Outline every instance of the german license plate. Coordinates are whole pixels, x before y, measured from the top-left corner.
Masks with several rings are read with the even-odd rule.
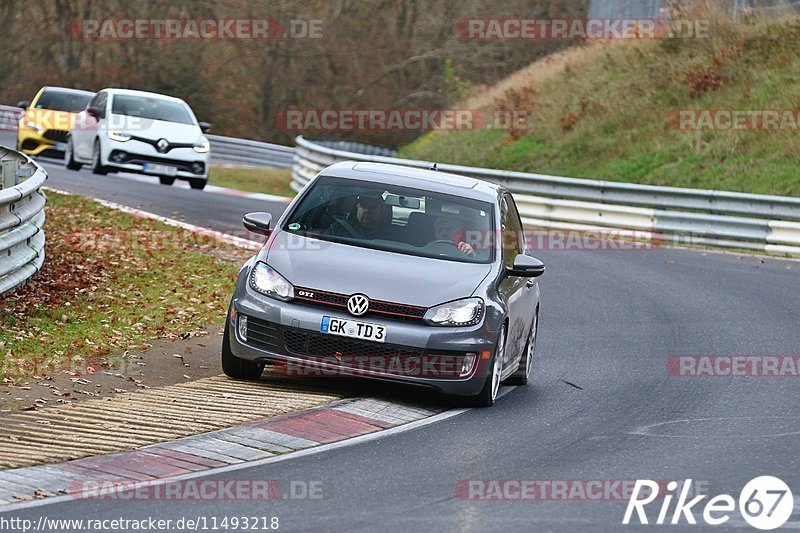
[[[386,326],[361,322],[353,320],[347,320],[335,317],[323,316],[320,328],[321,333],[353,338],[383,343],[385,342],[387,328]]]
[[[175,176],[178,170],[177,167],[166,165],[146,163],[143,166],[143,170],[145,173],[170,176]]]

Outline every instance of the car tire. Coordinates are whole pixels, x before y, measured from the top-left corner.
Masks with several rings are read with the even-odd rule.
[[[73,151],[71,138],[70,140],[69,138],[66,144],[65,159],[65,167],[70,170],[80,170],[83,165],[75,161]]]
[[[538,333],[539,307],[537,307],[534,318],[521,361],[520,359],[519,367],[512,376],[508,378],[507,383],[510,385],[526,385],[532,376],[533,370],[535,350]]]
[[[237,357],[231,352],[229,335],[230,325],[230,311],[226,321],[222,344],[221,357],[221,361],[223,372],[228,376],[235,379],[244,380],[258,380],[263,372],[263,367],[257,363],[249,361]]]
[[[106,175],[109,171],[106,167],[101,164],[100,153],[100,145],[99,140],[95,140],[92,156],[92,162],[91,169],[94,174],[102,175]]]
[[[500,385],[502,369],[502,362],[505,351],[506,339],[506,327],[504,324],[499,334],[493,355],[490,361],[489,372],[486,377],[486,380],[482,389],[478,394],[468,398],[467,402],[469,406],[478,407],[492,407],[496,401]]]
[[[189,183],[191,188],[193,189],[202,190],[205,188],[206,184],[206,180],[201,178],[189,178]]]
[[[159,176],[159,180],[162,185],[171,186],[175,181],[175,177],[165,176]]]

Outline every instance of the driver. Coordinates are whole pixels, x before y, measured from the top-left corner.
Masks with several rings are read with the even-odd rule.
[[[330,233],[341,236],[369,239],[386,239],[391,237],[391,218],[387,216],[387,210],[391,208],[386,205],[381,194],[376,191],[359,195],[356,202],[355,216],[351,215],[344,220],[333,224],[330,229]]]
[[[474,257],[475,253],[474,248],[469,244],[463,240],[464,229],[459,220],[447,217],[438,217],[434,224],[435,237],[437,241],[450,241],[457,247],[460,252],[469,257]]]

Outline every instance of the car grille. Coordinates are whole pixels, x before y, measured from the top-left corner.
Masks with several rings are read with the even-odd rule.
[[[271,350],[276,350],[279,348],[278,339],[278,329],[275,324],[257,319],[253,317],[248,317],[247,332],[247,341],[260,348]]]
[[[386,357],[409,356],[419,357],[423,355],[423,350],[371,342],[346,339],[329,335],[315,334],[299,330],[287,329],[284,333],[287,350],[295,354],[316,357],[332,357],[337,354],[348,357]]]
[[[45,138],[58,142],[66,142],[69,131],[61,130],[50,129],[45,131],[42,136]]]
[[[425,314],[427,308],[402,304],[387,302],[376,300],[370,300],[369,310],[367,315],[377,315],[406,320],[421,321]],[[348,300],[351,296],[313,289],[300,287],[295,287],[295,299],[307,304],[324,307],[346,308]]]
[[[186,161],[128,153],[120,150],[114,150],[110,153],[109,158],[112,162],[116,161],[120,163],[131,164],[138,164],[151,163],[162,164],[176,167],[182,171],[195,173],[191,165],[198,164],[200,171],[196,174],[203,174],[205,170],[205,165],[201,162],[190,162]]]
[[[358,370],[368,370],[400,376],[418,376],[449,379],[459,377],[462,364],[466,354],[441,351],[433,351],[416,348],[351,339],[317,333],[293,327],[285,327],[248,315],[247,342],[252,346],[270,351],[296,356]]]
[[[26,139],[22,144],[21,148],[24,150],[36,150],[39,146],[39,144],[35,141],[31,139]]]
[[[321,359],[328,359],[330,364],[335,357],[339,365],[359,370],[367,370],[396,375],[438,378],[454,378],[459,376],[465,354],[427,352],[422,349],[355,340],[309,332],[292,328],[285,328],[284,335],[287,351],[293,354]]]

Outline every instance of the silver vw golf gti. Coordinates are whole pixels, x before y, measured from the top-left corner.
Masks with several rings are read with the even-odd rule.
[[[243,218],[246,229],[269,236],[265,244],[241,269],[228,314],[222,346],[222,368],[229,377],[257,380],[268,363],[292,376],[354,376],[417,385],[460,397],[473,406],[493,406],[501,382],[526,384],[531,374],[538,328],[539,290],[536,278],[544,273],[544,264],[530,255],[513,197],[499,185],[437,171],[370,163],[343,162],[330,166],[314,178],[293,201],[272,229],[270,213],[250,213]]]

